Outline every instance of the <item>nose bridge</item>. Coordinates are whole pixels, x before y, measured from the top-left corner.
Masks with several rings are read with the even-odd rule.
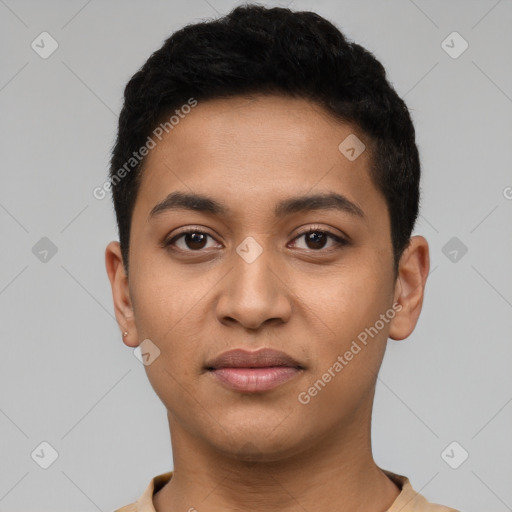
[[[236,253],[233,254],[233,268],[225,285],[217,305],[217,314],[220,321],[228,319],[235,320],[246,327],[254,329],[267,320],[277,318],[287,322],[291,309],[286,292],[286,286],[282,283],[270,250],[259,243],[253,237],[247,237],[236,249]]]
[[[276,285],[275,280],[275,272],[272,272],[270,264],[271,262],[269,257],[270,251],[266,250],[253,259],[246,259],[239,254],[234,258],[235,262],[234,272],[236,277],[234,281],[235,289],[241,298],[246,297],[257,297],[268,301],[274,293]]]

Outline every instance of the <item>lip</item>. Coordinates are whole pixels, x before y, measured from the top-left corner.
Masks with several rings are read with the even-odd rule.
[[[235,349],[224,352],[215,358],[206,363],[205,368],[209,370],[224,368],[258,368],[281,367],[289,367],[302,369],[301,364],[284,352],[269,348],[263,348],[256,351],[248,351],[244,349]]]
[[[283,352],[268,348],[264,348],[252,352],[242,349],[235,349],[223,353],[206,364],[205,369],[227,387],[241,392],[261,392],[270,390],[288,381],[304,370],[303,366],[289,355]]]

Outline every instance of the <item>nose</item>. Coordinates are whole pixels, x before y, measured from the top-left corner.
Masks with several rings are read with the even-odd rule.
[[[216,306],[216,315],[220,322],[226,325],[236,323],[250,330],[257,330],[264,324],[280,324],[288,322],[291,316],[292,306],[290,299],[291,293],[284,277],[272,260],[270,250],[264,249],[257,259],[250,263],[235,253],[233,257],[234,267],[219,284],[222,288]]]

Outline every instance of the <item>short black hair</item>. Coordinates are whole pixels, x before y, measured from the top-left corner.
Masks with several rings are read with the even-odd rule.
[[[316,13],[279,7],[267,8],[253,3],[236,7],[222,18],[190,24],[173,33],[127,83],[124,93],[124,104],[119,117],[118,132],[111,159],[110,179],[124,265],[128,269],[131,219],[145,160],[134,153],[146,144],[155,128],[174,112],[190,102],[257,94],[276,94],[313,100],[342,122],[347,122],[361,130],[367,148],[370,152],[370,177],[387,202],[391,228],[391,236],[396,274],[401,254],[407,246],[418,215],[419,201],[420,165],[414,127],[407,107],[387,79],[385,69],[372,53],[346,38],[337,27]]]

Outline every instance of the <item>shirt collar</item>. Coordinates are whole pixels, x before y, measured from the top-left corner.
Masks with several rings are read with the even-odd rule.
[[[167,483],[169,482],[172,476],[173,471],[165,473],[156,476],[152,479],[142,495],[137,502],[137,512],[156,512],[153,503],[153,495],[159,490]]]
[[[387,512],[398,512],[407,506],[423,506],[429,504],[424,497],[413,489],[407,477],[403,475],[397,474],[387,470],[382,470],[398,487],[401,491],[399,495]],[[152,479],[142,495],[136,503],[136,512],[156,512],[153,503],[153,495],[160,490],[163,486],[169,482],[173,474],[173,470],[156,476]]]

